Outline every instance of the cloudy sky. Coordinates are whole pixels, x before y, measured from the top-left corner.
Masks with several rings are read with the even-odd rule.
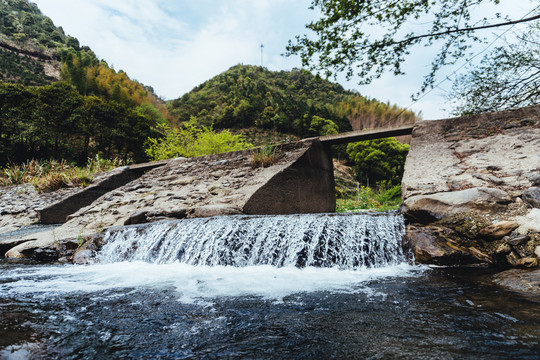
[[[157,94],[166,99],[176,99],[201,83],[239,63],[261,65],[261,44],[263,44],[263,65],[271,70],[288,70],[301,66],[299,58],[281,56],[289,39],[306,32],[304,25],[317,17],[316,11],[308,10],[311,0],[31,0],[48,16],[69,35],[75,36],[84,45],[90,46],[100,58],[104,59],[117,70],[123,69],[131,77],[154,88]],[[348,82],[341,78],[336,79],[346,88],[357,90],[363,95],[407,107],[417,112],[421,111],[424,119],[442,118],[448,115],[445,100],[442,94],[451,87],[451,82],[447,81],[416,103],[412,103],[410,95],[418,91],[423,75],[427,72],[430,58],[429,49],[419,49],[404,66],[408,76],[395,77],[387,75],[367,86],[358,86],[354,80]],[[509,12],[516,18],[525,15],[539,0],[501,0]],[[458,64],[446,71],[450,74],[464,64]]]

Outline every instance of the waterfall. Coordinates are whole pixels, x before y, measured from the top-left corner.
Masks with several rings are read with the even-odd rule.
[[[333,267],[341,269],[351,269],[380,267],[398,264],[406,260],[401,247],[401,240],[404,230],[403,216],[393,212],[379,214],[319,214],[256,216],[227,216],[208,218],[187,219],[126,227],[120,230],[109,230],[104,237],[105,244],[98,256],[98,260],[103,263],[112,263],[122,261],[141,261],[160,264],[178,262],[190,265],[202,265],[215,266],[220,265],[242,267],[256,265],[271,265],[277,267],[293,266],[298,267]]]

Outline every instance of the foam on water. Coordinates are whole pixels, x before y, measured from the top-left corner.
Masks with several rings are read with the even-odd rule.
[[[17,298],[25,296],[50,298],[54,296],[62,296],[81,293],[96,294],[109,291],[122,290],[118,293],[128,293],[130,289],[175,289],[179,300],[186,303],[210,301],[214,298],[245,296],[254,296],[278,301],[289,295],[306,292],[325,291],[345,292],[370,291],[366,285],[370,281],[392,277],[408,277],[416,275],[423,268],[405,264],[379,268],[365,269],[361,271],[310,267],[303,268],[289,267],[277,267],[265,265],[241,267],[223,266],[197,266],[179,263],[161,264],[152,264],[140,261],[82,266],[70,265],[20,267],[0,274],[0,292]]]

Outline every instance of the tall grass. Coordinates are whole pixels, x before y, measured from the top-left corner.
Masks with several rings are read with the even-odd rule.
[[[0,171],[0,186],[7,186],[31,183],[40,192],[48,192],[57,190],[63,187],[85,187],[92,183],[94,174],[112,169],[126,164],[125,161],[117,159],[104,159],[97,155],[93,158],[89,158],[85,167],[78,167],[63,160],[59,161],[55,160],[44,161],[30,160],[22,164],[11,164]]]
[[[251,164],[252,168],[268,167],[274,164],[279,160],[279,156],[276,152],[276,147],[272,145],[265,145],[261,147],[252,151],[252,157]]]

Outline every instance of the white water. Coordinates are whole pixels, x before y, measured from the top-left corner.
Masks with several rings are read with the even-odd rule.
[[[291,267],[277,268],[269,265],[251,266],[241,268],[226,266],[196,266],[177,263],[165,264],[152,264],[138,261],[107,264],[97,264],[86,266],[69,265],[47,266],[35,266],[27,268],[20,268],[0,275],[0,292],[10,296],[30,296],[34,298],[48,298],[80,293],[95,293],[120,290],[125,293],[132,289],[175,289],[179,301],[190,303],[205,303],[215,298],[246,296],[252,296],[279,301],[291,294],[320,291],[343,292],[369,292],[366,282],[391,277],[410,277],[418,274],[419,268],[404,264],[381,268],[368,269],[359,271],[309,267],[302,269]]]
[[[163,264],[177,261],[183,264],[216,266],[223,265],[239,267],[259,265],[310,267],[335,267],[348,270],[396,265],[405,261],[401,246],[401,239],[404,229],[403,220],[400,215],[392,213],[379,215],[359,214],[319,214],[276,216],[234,216],[166,222],[149,226],[130,227],[120,231],[109,232],[105,237],[106,243],[99,256],[99,262],[110,263],[120,261],[141,261]]]
[[[292,294],[320,291],[345,292],[369,292],[369,281],[391,277],[407,277],[417,275],[421,268],[409,265],[401,249],[401,237],[404,229],[402,217],[396,214],[371,215],[361,214],[348,215],[318,214],[283,216],[237,216],[167,222],[131,227],[118,231],[110,231],[105,237],[107,243],[97,257],[99,262],[88,266],[68,265],[18,267],[0,274],[0,292],[16,296],[48,297],[82,293],[96,293],[112,291],[116,294],[126,294],[132,289],[174,289],[179,301],[205,303],[215,298],[245,296],[252,296],[279,301]]]

